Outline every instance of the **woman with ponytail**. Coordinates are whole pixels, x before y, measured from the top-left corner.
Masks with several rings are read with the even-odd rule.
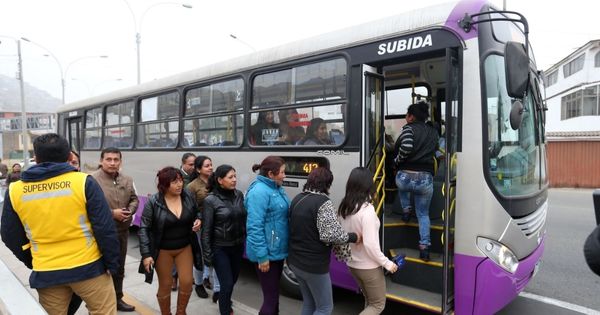
[[[288,220],[288,212],[290,201],[282,186],[285,175],[285,164],[283,158],[276,156],[268,156],[260,164],[256,164],[251,168],[254,172],[259,170],[259,174],[254,182],[248,188],[245,205],[248,212],[246,248],[248,259],[254,263],[263,294],[263,303],[258,315],[274,315],[279,314],[279,283],[283,268],[283,264],[288,255],[288,241],[289,237]]]

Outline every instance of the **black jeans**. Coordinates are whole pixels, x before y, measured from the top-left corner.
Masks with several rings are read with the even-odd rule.
[[[237,281],[239,275],[244,248],[241,244],[237,246],[215,247],[213,250],[213,265],[220,283],[219,304],[219,311],[221,315],[229,315],[232,309],[232,303],[231,299],[234,286]]]

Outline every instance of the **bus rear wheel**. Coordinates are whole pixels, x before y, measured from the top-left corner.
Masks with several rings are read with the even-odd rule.
[[[297,299],[301,299],[302,297],[299,285],[295,275],[285,260],[283,267],[282,276],[280,280],[280,286],[284,295]]]

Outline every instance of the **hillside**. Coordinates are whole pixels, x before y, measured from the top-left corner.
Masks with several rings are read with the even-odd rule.
[[[56,112],[57,108],[62,102],[48,93],[32,86],[25,82],[25,103],[27,112],[42,113],[52,113]],[[21,110],[20,92],[19,81],[11,77],[0,74],[0,112],[20,112]]]

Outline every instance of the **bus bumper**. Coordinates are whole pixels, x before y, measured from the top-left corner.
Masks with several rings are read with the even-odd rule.
[[[515,274],[511,274],[500,267],[487,257],[476,257],[457,254],[455,257],[455,312],[457,315],[468,314],[494,314],[513,300],[524,288],[537,271],[537,268],[544,250],[545,238],[542,238],[540,244],[531,255],[520,261]]]

